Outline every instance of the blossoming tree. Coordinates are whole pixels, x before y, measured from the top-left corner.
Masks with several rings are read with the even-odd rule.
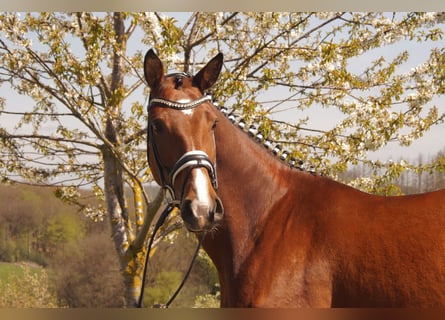
[[[444,120],[444,108],[438,105],[445,91],[445,48],[437,42],[443,38],[444,14],[428,13],[197,13],[170,15],[156,13],[54,13],[0,14],[0,149],[0,171],[3,182],[58,186],[56,196],[77,205],[94,220],[107,216],[111,223],[113,239],[126,286],[125,298],[127,306],[135,306],[140,292],[142,265],[146,253],[145,246],[153,217],[162,200],[162,194],[151,200],[142,187],[151,180],[145,156],[146,123],[145,102],[148,93],[142,77],[142,57],[149,48],[155,48],[165,64],[182,71],[195,72],[219,50],[226,56],[223,72],[213,91],[215,98],[242,113],[246,120],[258,123],[263,133],[317,170],[335,178],[351,164],[362,163],[375,169],[375,177],[354,180],[352,184],[367,191],[386,194],[393,193],[392,179],[404,170],[443,170],[443,160],[416,167],[407,161],[396,163],[373,162],[368,159],[368,152],[377,150],[391,142],[407,146]],[[389,59],[377,50],[393,50],[394,45],[410,41],[428,44],[431,48],[423,61],[406,71],[404,64],[416,52],[401,49]],[[310,127],[310,116],[300,116],[313,108],[334,109],[342,116],[333,128]],[[83,187],[91,188],[101,202],[93,207],[78,192]],[[125,188],[132,189],[135,211],[130,212],[125,195]],[[172,220],[162,234],[178,228]],[[362,57],[375,50],[374,58],[370,61]],[[360,68],[350,67],[358,61]]]

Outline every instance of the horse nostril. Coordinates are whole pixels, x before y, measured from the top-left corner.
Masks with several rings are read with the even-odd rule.
[[[215,211],[217,215],[222,216],[224,212],[224,208],[222,202],[219,198],[220,197],[216,197],[215,201],[216,203],[216,207]]]
[[[181,207],[181,215],[183,219],[191,213],[193,212],[192,207],[192,200],[191,200],[185,199],[187,200],[183,200]]]

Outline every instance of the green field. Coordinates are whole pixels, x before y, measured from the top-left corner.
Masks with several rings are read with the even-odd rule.
[[[38,272],[42,269],[39,267],[34,265],[21,263],[10,263],[0,262],[0,282],[4,282],[8,280],[11,276],[15,276],[19,277],[23,276],[23,267],[25,266],[29,267],[32,272]]]

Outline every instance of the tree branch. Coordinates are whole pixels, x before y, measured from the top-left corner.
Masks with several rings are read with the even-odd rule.
[[[95,143],[86,141],[74,140],[63,138],[53,137],[55,136],[28,134],[10,134],[2,130],[0,130],[0,138],[5,139],[42,139],[57,142],[64,142],[83,145],[91,147],[98,149],[101,149],[101,146]]]

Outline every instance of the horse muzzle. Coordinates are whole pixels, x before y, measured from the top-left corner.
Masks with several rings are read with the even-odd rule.
[[[196,233],[209,231],[215,228],[220,222],[223,218],[224,214],[224,209],[221,201],[217,196],[210,202],[201,202],[195,198],[196,199],[186,199],[182,202],[181,209],[181,216],[187,229],[192,232]]]
[[[205,152],[200,150],[193,150],[186,153],[176,162],[170,175],[171,186],[180,187],[176,197],[180,199],[180,209],[182,218],[188,230],[192,232],[203,232],[211,230],[222,220],[224,210],[222,203],[216,193],[218,186],[216,174],[216,167]]]

